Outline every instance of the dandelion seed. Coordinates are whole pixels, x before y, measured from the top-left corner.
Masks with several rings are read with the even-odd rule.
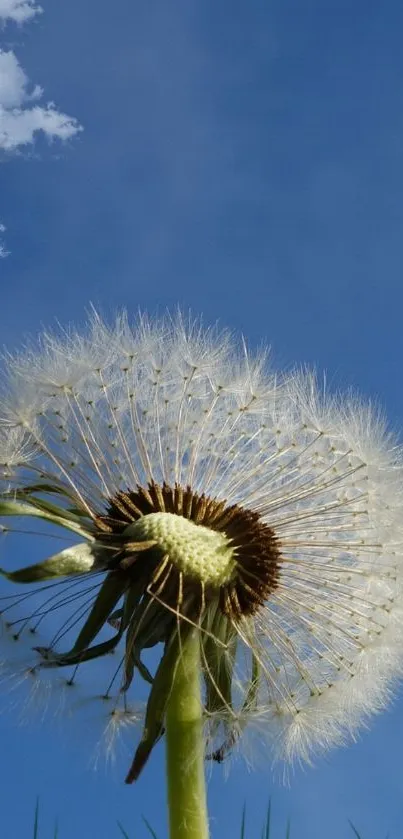
[[[8,671],[21,647],[27,660],[16,668],[18,682],[27,674],[64,683],[64,704],[69,702],[67,687],[88,681],[101,701],[108,703],[107,751],[120,727],[140,718],[131,706],[137,690],[147,694],[146,725],[128,779],[136,778],[164,729],[164,714],[183,643],[190,632],[198,632],[203,677],[206,757],[221,762],[241,742],[246,729],[257,722],[276,759],[301,761],[354,735],[369,715],[382,709],[403,669],[403,456],[375,410],[352,397],[336,398],[321,393],[314,376],[306,371],[280,378],[269,372],[263,352],[254,358],[242,343],[180,315],[154,322],[142,316],[133,328],[123,314],[111,328],[94,315],[85,333],[44,334],[37,347],[7,358],[0,429],[0,510],[4,531],[19,530],[22,516],[47,524],[53,537],[62,530],[81,541],[23,568],[4,567],[0,606],[4,633],[11,637],[6,654]],[[151,671],[146,653],[154,649]]]

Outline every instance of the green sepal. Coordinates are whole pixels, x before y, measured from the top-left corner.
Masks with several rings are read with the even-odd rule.
[[[35,502],[45,503],[43,498],[35,498],[36,493],[48,495],[54,495],[61,496],[69,502],[69,507],[63,508],[72,520],[89,519],[88,509],[77,503],[76,494],[69,490],[64,486],[59,486],[42,482],[35,484],[27,485],[8,494],[9,497],[15,498],[21,500],[26,500],[27,496],[31,500],[33,495]],[[53,505],[56,512],[61,508]],[[50,502],[45,502],[46,503],[50,505]]]
[[[71,490],[70,492],[67,487],[63,485],[51,484],[44,481],[40,481],[35,484],[30,484],[16,490],[16,492],[13,491],[13,495],[18,494],[19,498],[25,495],[29,495],[40,492],[40,493],[61,495],[67,498],[72,499],[76,497]]]
[[[248,721],[248,712],[251,712],[257,705],[257,699],[259,683],[260,669],[260,664],[252,652],[252,671],[239,718],[236,725],[230,731],[229,736],[219,751],[222,757],[231,750],[247,725]]]
[[[233,708],[232,682],[238,642],[238,635],[226,617],[218,611],[211,617],[210,615],[205,627],[212,635],[205,635],[203,640],[202,649],[204,656],[203,667],[205,683],[205,707],[207,714],[217,714],[217,721],[223,725],[226,735],[222,745],[205,757],[221,762],[231,750],[248,721],[247,714],[256,707],[260,673],[260,664],[251,649],[251,675],[245,690],[243,703],[239,712]],[[231,714],[232,710],[237,723],[231,724]]]
[[[93,570],[96,563],[96,556],[92,545],[87,542],[81,542],[54,555],[39,563],[29,566],[24,567],[15,571],[7,571],[0,568],[0,574],[12,582],[25,583],[41,582],[47,580],[62,577],[89,573]]]
[[[31,500],[42,503],[46,499],[43,499],[42,495],[55,495],[63,498],[63,500],[69,502],[70,506],[76,500],[76,496],[69,492],[66,487],[58,487],[45,482],[25,486],[3,493],[3,497],[15,498],[19,500]],[[81,507],[76,510],[76,516],[84,516],[88,517],[88,512]],[[56,509],[60,509],[58,505]],[[52,502],[45,502],[50,504]]]
[[[35,649],[46,659],[44,666],[49,667],[60,667],[74,665],[97,658],[112,652],[120,640],[142,596],[144,585],[140,580],[136,585],[132,585],[128,588],[128,576],[123,572],[110,572],[104,581],[89,615],[77,638],[76,642],[71,650],[65,653],[58,653],[43,647]],[[123,608],[118,610],[121,619],[118,631],[110,638],[105,641],[90,647],[91,643],[108,620],[111,614],[116,614],[113,610],[119,600],[126,591]]]
[[[31,496],[28,503],[32,504],[36,508],[41,511],[48,513],[57,518],[61,517],[65,520],[81,525],[83,518],[88,519],[88,513],[84,514],[80,514],[76,511],[74,512],[71,508],[61,507],[45,499],[33,497]]]
[[[103,582],[89,614],[84,624],[81,629],[70,654],[80,653],[87,649],[107,621],[109,616],[114,609],[127,588],[129,582],[127,576],[124,572],[111,571],[107,575]]]
[[[205,706],[207,712],[212,713],[225,710],[232,711],[232,688],[233,670],[237,647],[237,635],[227,617],[217,610],[213,618],[209,620],[205,627],[210,634],[202,635],[202,667],[204,675],[206,693]]]
[[[252,652],[252,672],[245,698],[242,708],[242,712],[246,712],[255,709],[257,705],[259,681],[260,679],[260,665],[258,660]]]
[[[58,654],[49,648],[40,646],[32,648],[41,655],[42,659],[39,666],[49,668],[56,668],[68,666],[72,666],[109,654],[113,651],[121,636],[119,633],[106,641],[82,651],[72,652],[64,654]]]
[[[221,763],[229,752],[230,752],[241,735],[248,722],[248,718],[247,714],[253,710],[257,705],[258,692],[260,672],[260,665],[255,655],[251,652],[252,658],[252,668],[251,677],[246,690],[245,697],[236,725],[225,724],[228,732],[226,739],[222,745],[212,753],[207,755],[207,759],[211,759]]]
[[[4,495],[0,497],[0,517],[21,516],[37,517],[77,533],[87,539],[93,539],[95,530],[89,522],[83,523],[82,519],[74,514],[63,508],[40,499],[30,498],[29,501],[22,501],[12,500]],[[13,499],[17,495],[13,494]]]
[[[132,618],[126,637],[125,668],[125,679],[122,690],[126,691],[132,682],[135,666],[146,681],[151,683],[153,679],[148,670],[142,662],[140,657],[142,649],[151,647],[165,640],[167,628],[172,621],[172,617],[168,611],[161,609],[161,605],[148,597],[144,597]]]
[[[169,696],[171,691],[180,654],[181,644],[184,640],[184,633],[188,631],[182,627],[180,640],[177,632],[173,635],[165,648],[164,654],[157,669],[149,696],[146,712],[144,727],[142,737],[137,749],[130,769],[125,781],[128,785],[138,779],[154,747],[164,732],[164,719]]]

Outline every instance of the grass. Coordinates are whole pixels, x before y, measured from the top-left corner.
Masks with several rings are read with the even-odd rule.
[[[37,798],[36,803],[34,817],[33,839],[39,839],[39,798]],[[58,839],[59,835],[57,821],[56,821],[53,835],[53,839]]]
[[[271,826],[271,801],[269,800],[265,821],[260,835],[260,839],[275,839],[272,835]],[[39,826],[39,799],[37,799],[34,814],[33,835],[33,839],[40,839]],[[248,839],[246,829],[246,806],[244,805],[241,818],[240,839]],[[149,835],[154,839],[158,839],[157,835],[150,824],[143,815],[142,819]],[[364,839],[358,830],[350,820],[348,823],[352,831],[351,835],[352,839]],[[130,837],[122,824],[118,820],[117,826],[123,839],[135,839],[134,837]],[[285,839],[291,839],[291,825],[288,819],[285,835]],[[57,822],[56,821],[53,834],[53,839],[62,839],[59,835]],[[391,839],[388,834],[385,839]],[[277,839],[281,839],[278,835]]]

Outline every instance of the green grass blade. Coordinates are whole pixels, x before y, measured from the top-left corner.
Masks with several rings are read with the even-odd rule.
[[[245,839],[245,835],[246,817],[246,805],[244,804],[242,816],[241,829],[240,839]]]
[[[349,824],[356,838],[357,839],[362,839],[362,838],[358,831],[351,821],[349,819]]]
[[[262,839],[270,839],[270,834],[271,812],[271,799],[269,799],[266,820],[265,825],[264,825],[262,833]]]
[[[290,820],[288,820],[286,834],[286,839],[290,839]]]
[[[119,828],[121,832],[121,833],[125,839],[129,839],[129,835],[127,833],[124,829],[120,822],[117,822]]]
[[[148,830],[153,839],[158,839],[157,835],[145,817],[143,815],[142,819]]]
[[[35,811],[34,818],[34,826],[33,839],[38,839],[39,816],[39,796],[36,801]]]

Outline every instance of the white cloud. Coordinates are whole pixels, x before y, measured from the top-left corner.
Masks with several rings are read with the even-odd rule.
[[[49,139],[58,138],[64,140],[73,136],[82,129],[77,120],[57,110],[54,103],[49,103],[45,106],[37,104],[29,105],[43,96],[43,90],[37,85],[29,92],[29,81],[13,52],[0,50],[0,149],[13,150],[19,147],[33,142],[35,133],[41,130]]]
[[[0,222],[0,259],[3,258],[7,257],[10,253],[11,252],[7,251],[6,247],[4,243],[1,239],[1,234],[3,234],[6,230],[6,228],[4,224]]]
[[[40,97],[43,92],[41,88],[36,87],[30,95],[27,90],[28,80],[26,75],[19,64],[15,54],[11,51],[8,52],[0,50],[0,105],[7,109],[20,107],[24,101],[35,99]]]
[[[34,3],[34,0],[0,0],[0,21],[12,20],[18,23],[21,23],[35,16],[43,11],[42,7]]]

